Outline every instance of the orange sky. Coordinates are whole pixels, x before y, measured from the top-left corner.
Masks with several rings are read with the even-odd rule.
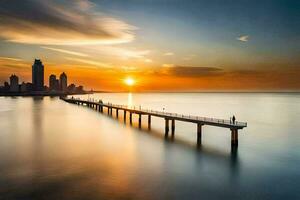
[[[130,90],[138,92],[149,91],[187,91],[216,90],[298,90],[300,86],[299,78],[300,70],[297,69],[286,71],[275,69],[271,71],[257,70],[227,70],[215,68],[206,68],[171,66],[155,67],[145,67],[141,69],[131,68],[123,68],[115,67],[107,68],[95,67],[92,65],[56,65],[45,62],[45,84],[48,85],[48,78],[50,74],[56,74],[58,77],[63,71],[67,73],[69,84],[74,83],[78,85],[84,85],[86,89],[90,89],[108,91],[128,91]],[[15,73],[20,77],[20,81],[31,82],[31,63],[20,60],[8,59],[0,58],[1,70],[0,80],[7,80],[11,73]],[[124,80],[129,77],[135,80],[134,86],[130,87],[124,83]]]
[[[50,74],[67,73],[69,82],[82,85],[87,89],[110,91],[172,91],[233,90],[237,91],[244,90],[300,90],[299,31],[297,24],[300,20],[295,18],[293,9],[285,8],[275,2],[264,6],[261,13],[262,7],[248,2],[253,10],[245,13],[232,10],[221,4],[216,5],[211,1],[204,2],[192,1],[188,4],[183,3],[163,5],[163,3],[144,4],[143,1],[125,4],[115,3],[113,9],[109,1],[91,1],[87,0],[65,1],[27,1],[12,0],[0,2],[0,83],[6,82],[11,74],[19,75],[20,81],[31,81],[31,66],[35,58],[40,58],[45,66],[45,82],[48,86],[48,78]],[[135,86],[129,87],[123,81],[128,77],[132,77],[136,82]],[[235,6],[245,10],[245,4],[235,3]],[[252,20],[253,16],[264,20]],[[194,9],[198,12],[189,12]]]

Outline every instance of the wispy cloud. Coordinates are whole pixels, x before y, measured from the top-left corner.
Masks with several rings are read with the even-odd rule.
[[[162,67],[167,68],[174,67],[176,65],[172,64],[163,64]]]
[[[18,58],[4,57],[0,57],[0,60],[4,60],[13,61],[24,61],[22,59]]]
[[[166,70],[167,69],[168,69],[167,74],[168,74],[180,77],[181,76],[188,77],[192,77],[209,76],[213,76],[224,73],[223,69],[214,67],[202,67],[184,66],[178,66],[172,65],[174,66],[164,66]]]
[[[191,55],[187,55],[187,56],[183,58],[183,60],[187,61],[191,60],[198,55],[194,54],[189,54]]]
[[[153,61],[154,60],[148,58],[144,60],[146,63],[152,63]]]
[[[41,48],[49,50],[54,51],[61,53],[72,55],[76,56],[85,57],[89,57],[89,55],[82,53],[68,50],[55,48],[43,46]]]
[[[22,59],[18,58],[8,57],[0,57],[0,70],[1,72],[0,79],[3,72],[4,73],[6,71],[11,71],[9,72],[14,73],[19,72],[19,70],[26,69],[28,69],[30,66],[30,64]]]
[[[172,52],[168,52],[164,53],[164,56],[173,56],[175,54]]]
[[[76,58],[70,57],[65,57],[65,59],[72,61],[81,63],[90,65],[98,67],[109,68],[113,67],[109,64],[96,61],[87,59]]]
[[[65,1],[39,0],[10,0],[8,1],[0,1],[0,37],[1,37],[8,41],[14,42],[31,44],[62,45],[105,44],[123,43],[131,41],[135,38],[133,32],[136,28],[119,19],[105,16],[105,15],[95,10],[95,5],[88,0]]]
[[[242,42],[248,42],[249,38],[249,35],[245,35],[241,36],[237,38],[236,39]]]
[[[149,55],[151,51],[150,50],[146,50],[133,48],[127,48],[114,46],[102,45],[97,45],[93,46],[85,47],[85,51],[86,50],[92,54],[95,52],[98,54],[104,55],[107,56],[112,56],[127,60],[128,59],[133,59],[144,60],[144,62],[147,58],[147,55]]]

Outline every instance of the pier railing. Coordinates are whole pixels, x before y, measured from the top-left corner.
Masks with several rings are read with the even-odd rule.
[[[187,119],[189,120],[202,121],[214,123],[218,123],[228,125],[238,126],[245,127],[247,126],[247,122],[243,122],[237,121],[234,122],[230,120],[207,117],[204,117],[192,115],[188,115],[175,113],[162,111],[159,111],[151,109],[145,109],[141,107],[143,106],[130,106],[122,104],[114,104],[107,102],[108,103],[104,103],[98,100],[98,101],[94,99],[84,100],[79,99],[81,98],[76,98],[76,100],[91,102],[101,104],[104,106],[109,106],[121,109],[125,109],[134,111],[138,111],[152,114],[156,114],[168,116],[172,118],[174,117],[179,118]]]
[[[126,113],[129,112],[129,116],[130,124],[132,124],[132,115],[135,114],[139,115],[138,122],[139,126],[141,129],[142,119],[142,115],[148,115],[148,128],[151,129],[151,116],[159,117],[164,118],[165,122],[165,137],[168,138],[169,126],[169,121],[171,121],[171,126],[172,138],[175,134],[175,121],[182,121],[189,122],[197,124],[197,144],[201,144],[202,132],[202,126],[206,125],[227,128],[231,130],[231,143],[234,147],[238,145],[238,130],[247,127],[247,123],[228,120],[222,119],[203,117],[196,116],[192,115],[187,115],[168,112],[162,111],[157,111],[150,109],[145,109],[140,106],[132,106],[116,104],[108,103],[103,103],[102,100],[95,101],[90,99],[86,100],[82,100],[78,98],[62,98],[61,99],[67,102],[79,105],[85,105],[98,111],[103,113],[103,108],[106,107],[108,115],[112,115],[112,110],[115,109],[116,113],[116,117],[118,118],[120,109],[125,113],[123,115],[125,124],[126,122]]]

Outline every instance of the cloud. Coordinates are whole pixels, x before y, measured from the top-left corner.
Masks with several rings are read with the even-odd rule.
[[[156,72],[157,75],[170,75],[180,77],[193,77],[210,76],[224,74],[226,73],[223,69],[214,67],[202,67],[184,66],[180,66],[172,64],[163,64],[161,68],[157,71]]]
[[[168,73],[172,75],[179,76],[193,77],[204,76],[215,75],[222,74],[224,73],[223,69],[219,68],[211,67],[201,67],[183,66],[173,66],[175,67],[171,67],[167,68],[169,69]]]
[[[189,54],[191,55],[187,55],[187,56],[183,58],[183,60],[187,61],[191,60],[198,55],[194,54]]]
[[[24,70],[28,70],[30,67],[30,63],[27,62],[22,59],[18,58],[8,57],[0,57],[0,72],[1,70],[0,76],[0,80],[6,80],[6,77],[7,79],[9,75],[7,74],[17,73],[21,71],[24,72]]]
[[[123,69],[125,71],[135,71],[138,69],[136,67],[132,66],[122,66],[121,69]]]
[[[61,53],[72,55],[76,56],[85,57],[89,57],[89,55],[82,53],[77,52],[63,49],[54,48],[50,47],[42,46],[41,48],[49,50],[54,51]]]
[[[248,42],[249,38],[249,35],[245,35],[241,36],[237,38],[236,39],[242,42]]]
[[[18,58],[4,57],[0,57],[0,60],[4,60],[13,61],[23,61],[23,60]]]
[[[144,60],[146,63],[152,63],[153,61],[154,60],[148,58]]]
[[[162,67],[169,68],[170,67],[174,67],[176,65],[172,64],[163,64]]]
[[[70,57],[65,57],[65,59],[72,61],[81,63],[86,64],[93,66],[105,68],[111,68],[111,64],[110,66],[109,64],[100,62],[87,59],[76,58]]]
[[[175,54],[172,52],[168,52],[164,53],[164,56],[173,56]]]
[[[149,54],[151,52],[148,50],[132,50],[121,48],[113,48],[111,49],[115,52],[114,53],[125,59],[132,58],[138,58],[142,59],[146,57],[145,56]]]
[[[134,34],[133,32],[136,28],[118,19],[106,16],[99,12],[95,11],[95,5],[88,0],[31,0],[2,0],[0,3],[0,36],[6,40],[12,42],[31,44],[58,45],[111,44],[129,42],[134,39]]]

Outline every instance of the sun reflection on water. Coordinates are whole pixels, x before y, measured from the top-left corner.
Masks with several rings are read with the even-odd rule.
[[[132,93],[128,93],[127,102],[127,106],[130,108],[134,107],[133,106],[133,100]]]

